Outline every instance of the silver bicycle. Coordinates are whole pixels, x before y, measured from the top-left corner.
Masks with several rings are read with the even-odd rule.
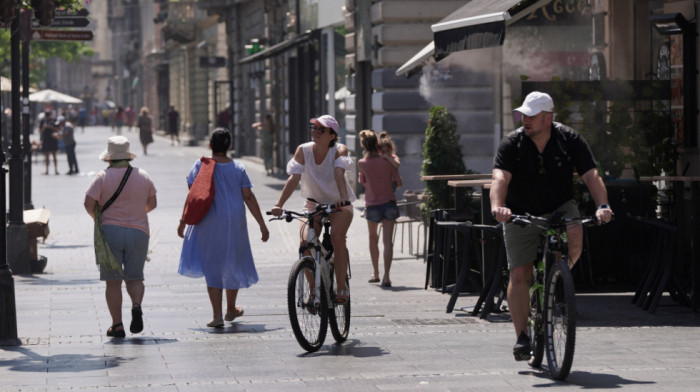
[[[306,241],[299,247],[299,258],[292,267],[288,280],[287,302],[290,321],[295,337],[302,348],[309,352],[316,352],[322,345],[326,336],[328,323],[335,340],[340,344],[347,339],[350,325],[351,309],[350,299],[337,302],[334,267],[334,253],[330,238],[330,225],[329,216],[338,210],[331,205],[317,203],[314,212],[299,212],[283,209],[281,216],[269,220],[284,220],[289,223],[296,219],[303,223],[301,230],[307,232]],[[349,281],[350,275],[348,270],[346,281],[346,291],[350,291]]]

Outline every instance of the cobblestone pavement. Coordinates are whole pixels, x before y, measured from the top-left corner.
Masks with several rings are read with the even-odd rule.
[[[0,347],[0,391],[136,391],[148,387],[148,392],[393,390],[462,391],[617,389],[664,391],[696,390],[700,379],[700,317],[665,297],[655,316],[630,305],[631,293],[579,294],[577,342],[573,371],[566,382],[554,382],[545,371],[514,362],[510,351],[515,338],[506,312],[482,321],[467,312],[477,298],[471,295],[460,296],[455,313],[445,313],[448,296],[423,287],[425,264],[401,249],[398,235],[392,272],[393,288],[387,290],[366,282],[371,272],[365,223],[357,213],[348,235],[352,266],[352,324],[348,342],[336,346],[329,335],[319,352],[307,355],[295,341],[287,317],[285,288],[289,270],[296,257],[298,224],[270,222],[271,241],[261,244],[255,221],[248,220],[260,282],[239,294],[239,304],[247,310],[244,316],[220,330],[205,327],[212,316],[204,282],[176,275],[181,243],[175,232],[186,193],[185,177],[194,160],[208,151],[201,147],[171,146],[169,140],[159,136],[143,157],[136,133],[126,133],[137,156],[133,164],[150,172],[158,190],[158,208],[151,213],[151,260],[146,267],[146,295],[143,303],[145,332],[116,341],[104,336],[110,322],[104,299],[104,285],[98,279],[92,244],[93,223],[82,207],[84,193],[94,173],[106,165],[97,159],[111,131],[105,127],[90,127],[76,135],[80,176],[43,175],[43,156],[33,166],[33,205],[51,210],[50,235],[38,250],[49,262],[44,274],[14,276],[20,347]],[[273,206],[285,180],[282,176],[266,176],[259,160],[243,159],[255,187],[254,191],[264,210]],[[286,204],[289,208],[302,205],[298,193]],[[68,172],[65,155],[59,155],[60,173]],[[129,302],[124,300],[125,323],[130,322]]]

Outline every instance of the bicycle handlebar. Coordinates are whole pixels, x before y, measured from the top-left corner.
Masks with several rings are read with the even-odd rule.
[[[332,213],[340,211],[340,207],[342,207],[352,204],[348,201],[340,204],[340,206],[336,206],[333,204],[329,204],[319,203],[312,199],[307,199],[317,204],[313,212],[299,212],[291,210],[282,209],[282,212],[279,216],[269,219],[269,221],[280,220],[285,219],[288,223],[295,219],[304,218],[309,218],[320,214],[327,216]],[[266,215],[272,215],[272,211],[266,211]]]
[[[596,216],[584,216],[569,218],[565,218],[556,213],[548,218],[539,216],[535,216],[527,213],[523,215],[512,214],[511,218],[508,223],[513,223],[521,226],[534,225],[544,228],[549,228],[565,226],[569,223],[580,221],[583,226],[594,226],[600,224]],[[605,222],[601,223],[605,225]]]

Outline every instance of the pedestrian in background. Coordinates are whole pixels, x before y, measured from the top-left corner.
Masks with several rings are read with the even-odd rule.
[[[87,121],[87,111],[85,107],[81,106],[79,110],[78,117],[78,125],[81,129],[81,133],[84,133],[84,129],[86,125]]]
[[[362,130],[360,134],[360,140],[363,150],[363,157],[358,163],[360,169],[359,181],[365,188],[365,199],[366,207],[365,216],[368,226],[370,255],[373,268],[373,274],[369,280],[370,284],[379,282],[378,257],[379,259],[378,234],[379,223],[382,225],[384,273],[381,282],[381,287],[391,287],[390,270],[393,258],[393,234],[395,222],[399,215],[397,204],[392,185],[400,181],[397,170],[393,166],[389,159],[385,159],[385,154],[380,152],[376,133],[372,130]]]
[[[266,114],[264,118],[263,122],[256,122],[251,125],[256,130],[260,132],[261,146],[261,152],[265,167],[266,175],[273,175],[273,154],[275,145],[276,131],[271,114]]]
[[[216,163],[213,175],[215,195],[209,211],[197,225],[186,226],[181,218],[177,231],[180,237],[184,239],[178,270],[179,274],[194,278],[205,277],[208,293],[212,308],[213,318],[206,326],[217,328],[224,326],[224,321],[231,321],[244,314],[243,308],[236,306],[237,292],[258,282],[258,277],[251,250],[247,227],[245,206],[249,210],[259,225],[262,242],[268,241],[269,233],[256,198],[251,189],[252,184],[242,164],[231,159],[226,155],[231,143],[230,132],[224,128],[216,128],[210,139],[211,157]],[[202,164],[201,160],[196,160],[187,178],[188,187],[192,186]],[[223,293],[226,289],[227,310],[224,316],[222,310]]]
[[[116,111],[114,115],[114,126],[116,129],[116,133],[117,135],[121,135],[121,131],[123,124],[124,126],[125,116],[124,109],[120,106],[119,106]]]
[[[144,155],[147,155],[147,145],[154,141],[152,131],[152,120],[149,114],[149,109],[145,106],[141,108],[139,117],[137,125],[139,129],[139,136],[143,149]]]
[[[130,331],[137,334],[143,330],[142,305],[144,294],[144,266],[147,256],[149,240],[149,225],[147,213],[156,208],[157,202],[155,186],[146,171],[130,166],[130,161],[136,157],[129,150],[130,143],[125,136],[113,136],[108,139],[108,147],[100,154],[99,159],[108,162],[110,166],[96,174],[86,193],[84,206],[88,214],[95,220],[97,205],[102,209],[115,193],[119,192],[110,207],[101,214],[102,230],[111,250],[121,267],[122,271],[114,270],[100,263],[100,280],[106,282],[105,297],[112,320],[112,325],[107,331],[107,337],[125,337],[125,332],[122,320],[122,281],[126,281],[126,290],[132,302]],[[119,193],[120,184],[126,175],[126,182]]]
[[[59,134],[56,128],[52,112],[48,110],[44,112],[44,117],[40,122],[40,129],[41,151],[43,152],[45,159],[45,172],[42,174],[49,175],[50,157],[53,157],[54,168],[55,174],[59,174],[57,167],[57,162],[56,153],[58,149],[58,144]]]
[[[396,175],[398,179],[396,182],[392,182],[393,191],[402,186],[402,179],[400,175],[398,170],[400,165],[400,161],[398,157],[395,153],[395,146],[388,132],[383,131],[378,135],[379,141],[379,150],[382,158],[383,158],[389,162],[396,172]]]
[[[170,106],[167,115],[167,129],[171,139],[171,145],[174,145],[176,139],[178,145],[180,144],[179,133],[179,128],[180,118],[179,113],[174,106]]]
[[[132,106],[128,106],[125,110],[125,123],[127,127],[128,132],[132,132],[133,130],[133,126],[135,121],[136,115],[135,111],[130,107]]]
[[[77,144],[74,137],[74,127],[72,122],[66,121],[65,117],[59,116],[56,121],[55,125],[60,133],[60,137],[63,142],[69,167],[69,172],[65,173],[68,175],[78,174],[79,172],[75,150]]]

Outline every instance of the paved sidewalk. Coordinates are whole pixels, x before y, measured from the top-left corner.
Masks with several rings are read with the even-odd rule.
[[[80,176],[43,175],[43,157],[33,167],[33,204],[51,209],[50,235],[38,251],[49,260],[44,274],[14,276],[20,347],[0,347],[0,391],[140,391],[147,387],[149,392],[394,390],[465,391],[612,389],[671,391],[696,390],[700,380],[700,316],[674,304],[666,295],[654,316],[630,305],[631,293],[579,294],[576,357],[568,382],[555,382],[543,371],[513,361],[510,351],[515,339],[507,314],[497,314],[484,321],[467,314],[477,297],[466,295],[459,298],[454,314],[444,313],[449,296],[423,289],[425,266],[421,260],[400,251],[397,243],[390,290],[366,282],[370,274],[366,224],[357,213],[348,236],[352,265],[352,319],[350,337],[344,345],[335,345],[330,335],[318,353],[306,354],[295,341],[286,313],[286,280],[296,256],[298,223],[270,222],[271,240],[263,245],[253,218],[249,218],[249,230],[261,282],[239,293],[239,305],[245,307],[246,315],[220,330],[205,327],[211,316],[204,280],[189,279],[176,274],[181,242],[175,231],[186,194],[185,176],[193,162],[208,151],[202,147],[170,146],[170,140],[160,136],[143,157],[136,133],[127,133],[137,157],[133,164],[150,172],[158,190],[158,208],[150,214],[152,260],[146,265],[146,293],[143,305],[145,332],[115,341],[104,335],[111,322],[104,299],[104,284],[98,280],[92,245],[93,226],[81,203],[93,173],[106,165],[97,159],[111,133],[108,127],[91,127],[76,135]],[[243,158],[262,209],[267,210],[275,203],[285,179],[265,175],[259,160]],[[68,172],[65,155],[59,155],[59,172]],[[129,302],[125,293],[124,316],[126,325],[130,321]],[[291,208],[302,205],[298,193],[286,205]]]

